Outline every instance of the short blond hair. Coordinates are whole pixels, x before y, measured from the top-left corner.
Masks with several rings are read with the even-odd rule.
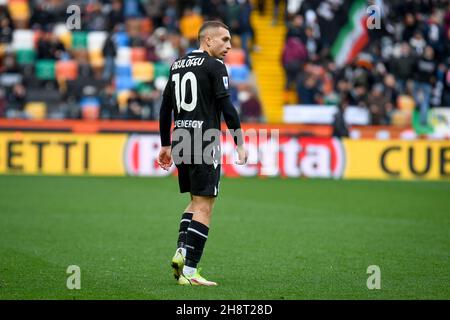
[[[198,33],[198,40],[200,44],[205,35],[206,31],[207,30],[213,28],[219,28],[221,27],[227,30],[229,30],[228,26],[223,23],[224,22],[218,21],[208,21],[204,22],[200,29]]]

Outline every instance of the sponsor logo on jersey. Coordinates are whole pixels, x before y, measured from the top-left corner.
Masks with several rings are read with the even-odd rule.
[[[223,81],[225,89],[227,89],[227,91],[229,86],[228,83],[228,78],[226,75],[224,78],[223,76]]]
[[[204,121],[192,120],[176,120],[174,123],[175,127],[178,128],[202,128]]]

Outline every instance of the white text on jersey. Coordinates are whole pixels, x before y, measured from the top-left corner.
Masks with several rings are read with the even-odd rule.
[[[203,122],[205,121],[189,120],[176,120],[175,123],[175,127],[178,128],[202,128]]]
[[[193,59],[184,59],[177,61],[174,62],[172,66],[171,70],[175,70],[181,68],[196,66],[201,66],[203,63],[205,59],[206,58],[195,58]]]

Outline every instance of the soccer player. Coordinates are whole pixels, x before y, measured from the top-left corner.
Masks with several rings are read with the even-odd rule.
[[[238,157],[237,164],[245,165],[248,156],[244,146],[239,117],[230,99],[228,74],[223,59],[231,48],[229,28],[220,21],[208,21],[201,26],[198,36],[200,47],[172,63],[169,79],[164,91],[160,114],[160,124],[161,146],[158,161],[161,168],[168,171],[174,161],[178,170],[179,187],[181,193],[189,192],[191,200],[181,218],[176,252],[172,260],[174,275],[180,285],[198,285],[213,286],[218,284],[202,277],[197,266],[201,258],[208,235],[211,216],[215,200],[219,191],[220,169],[220,137],[207,139],[202,136],[208,131],[214,130],[220,134],[221,118],[222,113],[228,128],[234,133]],[[174,115],[174,127],[171,140],[172,110]],[[185,147],[188,142],[189,148]]]

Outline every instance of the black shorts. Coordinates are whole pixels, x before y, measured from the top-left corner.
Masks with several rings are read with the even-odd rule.
[[[221,168],[220,164],[216,165],[200,164],[182,164],[177,165],[179,185],[181,193],[189,192],[193,195],[200,196],[211,196],[215,197],[218,195],[221,172]]]

